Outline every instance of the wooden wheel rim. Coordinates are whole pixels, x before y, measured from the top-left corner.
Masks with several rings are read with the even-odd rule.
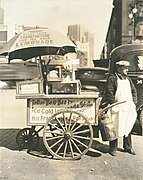
[[[93,138],[93,131],[92,127],[90,123],[83,115],[78,112],[69,110],[64,110],[66,111],[61,111],[56,113],[50,117],[47,123],[45,124],[43,132],[43,139],[45,146],[50,153],[55,157],[59,159],[78,159],[82,156],[87,153],[92,144]],[[55,129],[56,130],[51,132],[48,128],[49,125],[53,125]],[[49,134],[56,134],[52,137],[49,137]],[[79,119],[84,123],[78,123]],[[59,117],[61,117],[64,119],[59,119]],[[84,140],[86,142],[81,142]],[[72,118],[75,117],[75,119]],[[51,123],[55,122],[54,123],[54,124]]]

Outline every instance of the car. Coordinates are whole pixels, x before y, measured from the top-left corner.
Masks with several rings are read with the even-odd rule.
[[[30,80],[38,77],[38,74],[40,74],[39,69],[37,63],[33,63],[28,61],[25,62],[25,61],[15,59],[10,62],[10,64],[5,60],[0,60],[0,89],[11,89],[16,88],[16,82],[21,81]]]
[[[99,95],[103,93],[105,84],[106,82],[106,77],[108,73],[108,68],[100,67],[79,67],[76,71],[75,73],[76,79],[79,79],[81,83],[81,93],[99,93]]]

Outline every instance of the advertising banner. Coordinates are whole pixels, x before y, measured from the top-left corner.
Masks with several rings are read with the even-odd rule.
[[[56,99],[31,99],[27,100],[27,104],[28,120],[28,125],[42,125],[46,123],[50,117],[59,111],[66,110],[70,110],[77,111],[87,118],[90,122],[90,123],[94,123],[95,121],[95,100],[93,99],[67,99],[61,98],[63,99],[54,98]]]

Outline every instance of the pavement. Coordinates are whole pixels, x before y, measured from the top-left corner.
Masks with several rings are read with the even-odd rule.
[[[143,180],[143,136],[136,135],[132,135],[133,147],[137,154],[133,156],[127,153],[123,152],[122,147],[122,138],[119,139],[119,147],[118,152],[116,157],[111,156],[108,152],[109,149],[108,142],[102,141],[101,137],[94,139],[92,146],[86,155],[83,156],[80,160],[70,161],[65,161],[52,159],[50,155],[43,144],[42,137],[40,138],[40,142],[38,146],[35,150],[28,153],[27,150],[19,151],[16,142],[16,136],[20,129],[27,126],[26,121],[27,114],[26,113],[26,102],[23,100],[15,99],[15,90],[2,90],[0,93],[0,127],[1,125],[0,134],[0,180],[65,180]]]
[[[40,142],[36,150],[29,153],[25,150],[23,151],[19,151],[15,139],[17,134],[20,129],[0,129],[0,180],[6,180],[4,179],[13,180],[74,180],[143,180],[143,136],[132,135],[133,147],[137,154],[138,155],[133,155],[123,152],[122,145],[122,138],[119,139],[119,144],[118,149],[117,156],[113,157],[108,152],[108,142],[104,142],[100,137],[94,139],[92,146],[86,155],[85,155],[79,160],[63,160],[65,161],[52,159],[47,152],[40,137]]]

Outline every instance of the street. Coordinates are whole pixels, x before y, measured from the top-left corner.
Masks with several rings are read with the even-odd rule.
[[[137,155],[131,155],[122,151],[122,139],[120,139],[119,144],[119,148],[116,156],[114,157],[108,154],[108,142],[102,142],[101,138],[95,139],[89,152],[79,160],[67,160],[63,161],[61,160],[51,159],[51,157],[45,149],[42,143],[42,138],[39,145],[36,150],[29,153],[25,150],[19,151],[16,145],[15,138],[16,134],[19,129],[5,129],[1,129],[0,132],[1,141],[0,146],[1,161],[0,174],[0,179],[17,180],[50,180],[112,180],[143,180],[143,150],[143,136],[132,135],[133,141],[133,145],[135,152],[136,150]]]
[[[108,142],[103,142],[100,137],[94,139],[92,146],[89,152],[79,160],[71,161],[73,160],[68,161],[66,160],[64,161],[52,159],[47,152],[44,145],[41,137],[42,133],[40,131],[40,142],[36,150],[29,153],[25,150],[23,151],[19,151],[16,142],[16,136],[21,128],[25,128],[27,123],[26,118],[26,104],[24,100],[15,99],[15,90],[1,90],[1,100],[0,107],[1,111],[0,122],[1,127],[0,132],[0,180],[8,179],[9,180],[62,180],[107,180],[111,179],[116,180],[143,180],[143,150],[143,136],[132,135],[133,143],[133,147],[137,154],[134,156],[123,152],[122,147],[122,138],[119,139],[119,147],[118,152],[116,157],[109,155],[108,150]]]

